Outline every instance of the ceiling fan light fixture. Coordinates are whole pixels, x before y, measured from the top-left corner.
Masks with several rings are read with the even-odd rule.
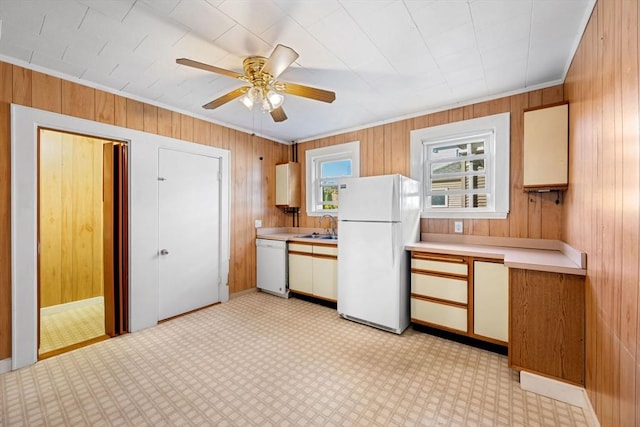
[[[265,113],[271,112],[273,109],[268,99],[268,98],[265,97],[262,102],[262,112]]]
[[[248,108],[251,111],[253,108],[254,103],[249,97],[246,93],[244,97],[243,95],[240,99],[240,100],[244,106]]]
[[[284,100],[284,96],[274,90],[270,89],[266,94],[266,98],[267,98],[271,108],[269,112],[282,106]]]
[[[323,102],[330,103],[335,100],[335,92],[293,83],[289,83],[276,80],[284,71],[294,63],[299,56],[292,48],[278,44],[268,58],[260,56],[251,56],[243,59],[243,74],[210,65],[185,58],[177,58],[175,63],[219,74],[240,80],[247,85],[231,91],[203,105],[205,109],[212,110],[238,98],[251,112],[257,104],[263,113],[269,112],[274,122],[281,122],[287,120],[287,116],[283,110],[284,94],[297,96]]]
[[[284,101],[284,96],[272,89],[263,89],[253,86],[240,100],[249,110],[253,109],[254,105],[261,105],[261,108],[264,113],[269,113],[281,107]]]
[[[263,98],[263,96],[262,92],[259,87],[254,86],[252,87],[251,87],[247,93],[247,97],[255,104],[262,102]]]

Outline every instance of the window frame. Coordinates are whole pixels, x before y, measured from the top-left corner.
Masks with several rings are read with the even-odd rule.
[[[432,199],[434,195],[440,196],[436,191],[446,191],[445,197],[447,201],[449,195],[454,196],[460,196],[464,198],[475,195],[485,194],[491,190],[492,177],[487,175],[492,166],[492,150],[490,142],[494,131],[487,130],[483,132],[474,132],[467,134],[428,141],[423,141],[423,153],[425,160],[423,181],[426,182],[430,180],[439,179],[453,178],[453,181],[482,176],[485,183],[483,188],[460,189],[456,188],[436,188],[425,186],[423,204],[427,208],[445,208],[451,210],[448,206],[434,205]],[[476,161],[483,160],[483,172],[465,171],[451,172],[435,177],[433,171],[433,165],[445,163],[461,163]],[[483,146],[482,154],[468,154],[464,157],[456,156],[435,158],[431,157],[437,148],[466,145],[470,148],[471,144],[481,142]]]
[[[309,216],[320,216],[326,214],[337,214],[339,211],[339,204],[337,209],[318,209],[322,195],[320,183],[320,166],[322,162],[344,160],[351,160],[352,177],[360,177],[360,141],[353,141],[351,142],[313,149],[306,150],[305,154],[306,164],[306,214]]]
[[[444,203],[442,204],[438,204],[434,205],[432,202],[431,205],[432,209],[446,208],[448,205],[448,199],[449,195],[447,194],[443,194],[441,195],[435,195],[438,197],[443,197],[444,199]],[[442,187],[444,188],[439,188],[431,191],[446,191],[449,189],[446,187]],[[433,198],[434,194],[431,194],[430,197]]]
[[[510,112],[488,116],[411,131],[411,177],[421,183],[421,217],[426,218],[496,219],[503,219],[507,217],[509,210],[510,184]],[[434,160],[429,160],[427,154],[434,145],[454,144],[458,141],[469,141],[475,138],[484,139],[486,192],[488,202],[486,207],[451,208],[440,206],[433,207],[429,205],[431,194],[431,165]],[[459,194],[472,194],[478,190],[470,189],[466,191],[461,190]]]

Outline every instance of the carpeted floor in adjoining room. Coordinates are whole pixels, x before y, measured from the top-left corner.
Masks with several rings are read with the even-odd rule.
[[[65,425],[80,426],[111,425],[154,426],[171,425],[300,426],[304,425],[495,426],[588,426],[582,409],[520,390],[516,372],[507,368],[507,357],[409,329],[399,336],[342,319],[333,309],[296,299],[287,300],[258,292],[251,292],[233,298],[228,302],[168,321],[152,328],[105,341],[39,362],[33,366],[0,375],[0,425],[11,426]]]

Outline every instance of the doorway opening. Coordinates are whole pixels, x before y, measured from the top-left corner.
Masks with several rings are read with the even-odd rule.
[[[123,142],[45,128],[38,128],[38,309],[38,358],[42,359],[127,332],[128,328],[128,185],[127,145]]]

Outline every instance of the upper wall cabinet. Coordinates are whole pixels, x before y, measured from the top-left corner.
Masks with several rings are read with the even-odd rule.
[[[528,110],[524,111],[524,175],[523,184],[525,191],[567,190],[568,184],[568,103],[562,103]]]
[[[295,162],[290,162],[276,165],[276,193],[275,204],[278,206],[296,208],[300,207],[300,164]]]

